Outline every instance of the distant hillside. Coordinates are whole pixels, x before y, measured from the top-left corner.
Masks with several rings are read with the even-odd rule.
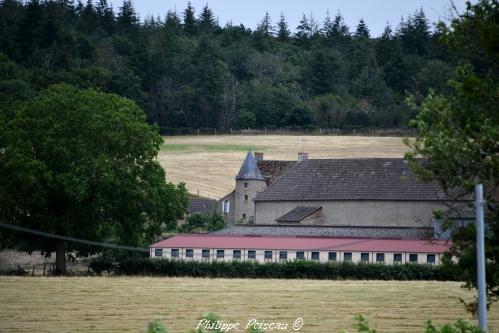
[[[371,38],[367,24],[362,19],[356,27],[346,26],[340,13],[320,23],[304,15],[298,28],[288,27],[285,17],[271,19],[267,14],[254,31],[243,26],[227,25],[220,28],[209,6],[196,9],[190,6],[181,12],[168,12],[166,17],[148,18],[143,22],[139,20],[130,1],[126,1],[116,12],[103,0],[83,3],[66,0],[28,1],[5,0],[0,3],[0,99],[29,97],[38,90],[52,83],[63,82],[83,87],[93,87],[131,98],[145,110],[149,122],[158,124],[165,133],[174,128],[261,128],[290,127],[351,128],[405,126],[413,114],[404,101],[408,94],[414,95],[417,100],[428,93],[428,89],[443,90],[456,61],[456,56],[438,42],[440,32],[432,31],[422,9],[410,15],[396,27],[387,26],[381,37]]]

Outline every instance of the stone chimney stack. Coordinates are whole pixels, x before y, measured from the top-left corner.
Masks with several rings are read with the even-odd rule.
[[[264,158],[264,153],[262,152],[254,152],[254,157],[256,161],[262,161]]]
[[[308,160],[308,153],[304,152],[299,152],[298,155],[298,162],[305,161],[303,160]]]

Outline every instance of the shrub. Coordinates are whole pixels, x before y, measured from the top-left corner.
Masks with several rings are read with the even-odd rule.
[[[219,278],[241,278],[312,279],[402,280],[429,280],[452,281],[459,280],[446,266],[419,265],[413,264],[393,265],[353,263],[344,262],[338,263],[322,263],[304,260],[298,260],[283,262],[274,262],[261,264],[249,261],[220,261],[209,262],[174,260],[154,258],[130,258],[115,263],[101,262],[91,263],[90,267],[94,272],[99,273],[105,270],[111,271],[118,275],[146,275],[180,277],[185,276]]]

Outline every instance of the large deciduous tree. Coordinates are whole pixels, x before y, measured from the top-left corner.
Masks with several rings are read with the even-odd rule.
[[[443,36],[450,46],[455,48],[462,56],[462,64],[457,68],[455,80],[450,82],[450,93],[431,93],[418,108],[420,113],[413,122],[418,134],[415,140],[408,141],[413,151],[407,155],[415,169],[424,179],[436,179],[447,192],[454,193],[458,187],[471,196],[475,183],[483,183],[487,202],[486,213],[487,232],[486,236],[487,278],[487,291],[491,302],[499,298],[499,155],[499,112],[497,103],[499,95],[499,82],[497,37],[499,33],[499,13],[497,1],[481,0],[475,5],[468,4],[467,12],[454,19],[450,27],[441,26]],[[476,285],[476,270],[475,231],[473,224],[459,229],[452,236],[453,244],[450,252],[459,259],[457,272],[466,280],[468,288]],[[417,155],[427,158],[427,163],[420,165],[414,162]]]
[[[0,219],[2,223],[14,225],[54,234],[96,241],[109,241],[134,246],[143,245],[151,241],[165,229],[174,228],[178,219],[183,216],[187,203],[187,195],[183,184],[177,186],[166,182],[164,171],[156,159],[162,140],[156,128],[145,123],[145,114],[134,102],[122,97],[93,90],[82,90],[66,85],[55,85],[41,92],[32,99],[16,103],[11,110],[0,110]],[[65,273],[65,256],[68,252],[84,255],[101,250],[74,243],[0,230],[0,239],[4,245],[13,245],[25,251],[40,250],[46,253],[56,252],[57,272]]]

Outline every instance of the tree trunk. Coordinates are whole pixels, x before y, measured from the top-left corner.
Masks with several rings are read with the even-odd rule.
[[[56,274],[58,275],[62,275],[66,274],[66,256],[65,258],[66,245],[64,241],[62,240],[57,240],[56,243]]]

